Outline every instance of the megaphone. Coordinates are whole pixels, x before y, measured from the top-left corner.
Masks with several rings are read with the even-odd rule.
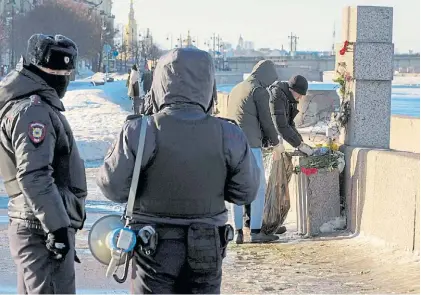
[[[109,265],[112,257],[112,253],[111,252],[113,247],[112,243],[112,239],[116,231],[124,228],[124,223],[120,215],[108,215],[102,217],[95,222],[92,226],[88,236],[88,242],[89,248],[94,258],[102,264]],[[120,265],[125,262],[123,261]]]
[[[88,236],[88,243],[90,251],[96,260],[103,264],[108,265],[106,273],[106,277],[110,277],[112,275],[117,282],[121,283],[125,281],[127,274],[128,263],[130,259],[129,253],[133,250],[136,244],[136,234],[129,228],[125,227],[124,223],[120,215],[107,215],[97,220],[93,225]],[[126,264],[124,275],[122,279],[118,278],[115,273],[118,266],[122,265]]]

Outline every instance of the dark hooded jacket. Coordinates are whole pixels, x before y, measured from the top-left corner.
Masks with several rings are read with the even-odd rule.
[[[222,226],[227,222],[228,216],[224,201],[241,205],[251,203],[255,198],[259,184],[259,170],[243,132],[238,126],[226,120],[210,116],[208,112],[214,101],[214,64],[209,54],[201,50],[184,48],[172,50],[160,59],[155,70],[150,96],[153,113],[148,119],[145,147],[143,155],[136,204],[134,212],[136,221],[186,225],[196,222],[202,222]],[[141,122],[140,117],[132,116],[125,123],[118,139],[109,153],[97,177],[97,183],[104,195],[114,202],[125,203],[128,199],[138,145]],[[202,203],[209,204],[217,200],[221,210],[215,214],[198,214],[195,205],[191,212],[179,213],[186,207],[199,200],[203,200],[205,195],[208,199]],[[153,205],[154,211],[148,207],[142,209],[142,205],[148,198]],[[160,203],[167,215],[154,213]],[[208,133],[197,133],[195,129],[201,131],[206,126]],[[179,206],[167,206],[178,202]],[[174,124],[164,125],[166,121]],[[209,183],[218,183],[210,187]],[[183,203],[182,199],[191,201]],[[209,179],[203,177],[207,173]],[[152,192],[150,186],[156,188]],[[197,207],[204,206],[200,202]],[[180,191],[185,192],[180,197]]]
[[[272,94],[270,104],[271,112],[278,131],[287,142],[296,148],[301,144],[303,140],[301,136],[297,130],[295,126],[294,119],[299,112],[297,106],[298,103],[293,96],[289,89],[289,86],[287,82],[276,82],[268,88]]]
[[[68,122],[62,114],[64,107],[55,90],[47,85],[45,81],[27,69],[22,58],[16,69],[0,82],[0,172],[3,178],[9,198],[8,214],[10,218],[22,221],[26,223],[42,226],[45,232],[52,232],[60,228],[70,226],[76,229],[82,229],[85,218],[85,199],[87,195],[87,189],[84,165],[81,159]],[[41,127],[34,134],[33,126]]]
[[[145,94],[150,90],[152,84],[153,76],[152,72],[150,71],[146,71],[142,74],[141,81],[143,88],[143,90]]]
[[[256,64],[250,76],[244,81],[235,86],[231,92],[228,99],[227,114],[227,118],[234,120],[242,128],[246,135],[249,143],[252,148],[258,148],[262,147],[263,138],[266,138],[273,145],[279,144],[278,134],[273,123],[269,106],[270,95],[266,88],[272,84],[278,78],[274,64],[268,60],[262,60]]]

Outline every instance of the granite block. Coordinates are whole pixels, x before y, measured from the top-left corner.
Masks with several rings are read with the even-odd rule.
[[[372,81],[356,80],[354,88],[354,96],[351,97],[351,113],[349,122],[346,129],[345,144],[352,146],[380,148],[389,148],[390,142],[390,127],[391,105],[391,85],[392,81]]]
[[[393,74],[394,62],[393,64],[394,46],[392,43],[363,43],[357,42],[354,46],[354,78],[358,80],[383,80],[381,81],[393,80]]]
[[[342,26],[342,41],[347,40],[351,42],[382,42],[391,43],[392,41],[393,27],[393,7],[367,6],[359,6],[355,7],[348,6],[343,9]]]
[[[318,173],[308,176],[302,173],[296,174],[295,173],[293,182],[294,182],[297,188],[293,191],[293,195],[291,199],[296,201],[297,228],[299,233],[309,236],[314,236],[320,234],[320,227],[325,223],[335,219],[335,218],[340,216],[340,203],[339,180],[339,174],[338,170],[328,171],[324,169],[319,169]],[[302,157],[297,157],[301,163],[304,158]]]
[[[356,42],[385,42],[390,43],[392,42],[393,26],[393,7],[368,6],[357,6],[356,12],[357,14],[357,23]]]

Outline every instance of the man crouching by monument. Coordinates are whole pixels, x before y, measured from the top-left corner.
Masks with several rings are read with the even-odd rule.
[[[195,293],[220,294],[222,271],[222,261],[226,254],[226,247],[233,234],[232,227],[227,225],[228,217],[225,201],[240,205],[249,204],[254,200],[259,184],[259,170],[245,136],[240,128],[233,123],[207,114],[212,106],[215,68],[211,56],[204,51],[184,48],[172,50],[160,59],[157,65],[151,91],[158,112],[145,119],[138,116],[128,117],[114,148],[107,156],[97,178],[97,183],[107,198],[118,203],[128,202],[125,214],[133,208],[131,224],[136,231],[153,228],[157,235],[156,247],[145,249],[140,241],[134,251],[132,273],[131,292],[135,294],[184,294]],[[129,196],[130,184],[135,166],[137,150],[142,134],[142,125],[147,127],[138,182],[134,182],[137,192],[132,206]]]
[[[297,130],[295,126],[294,119],[297,115],[299,113],[297,105],[300,99],[307,94],[308,86],[308,82],[306,78],[300,75],[297,75],[290,78],[288,82],[275,81],[269,88],[271,95],[270,107],[273,120],[278,131],[287,142],[308,156],[313,154],[313,150],[309,145],[305,144],[302,137]]]
[[[69,83],[71,71],[75,69],[78,51],[75,42],[61,35],[51,36],[36,34],[28,40],[27,57],[28,64],[23,57],[15,69],[0,84],[0,170],[9,199],[8,214],[10,219],[9,228],[9,241],[11,254],[17,266],[17,294],[76,294],[74,261],[79,262],[75,252],[75,231],[82,228],[85,220],[85,199],[87,195],[87,188],[84,165],[81,159],[70,127],[66,119],[62,114],[64,107],[61,101]]]

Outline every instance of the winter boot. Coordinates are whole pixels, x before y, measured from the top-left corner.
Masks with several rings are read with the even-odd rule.
[[[275,235],[265,234],[267,233],[261,232],[259,233],[251,233],[250,235],[251,239],[251,243],[267,243],[275,241],[279,239],[279,237]]]
[[[286,232],[287,230],[285,226],[280,226],[282,227],[279,227],[275,234],[281,235],[282,234]]]
[[[237,230],[234,236],[234,239],[236,244],[243,244],[244,242],[244,237],[243,232],[242,230],[238,230],[238,232]]]

